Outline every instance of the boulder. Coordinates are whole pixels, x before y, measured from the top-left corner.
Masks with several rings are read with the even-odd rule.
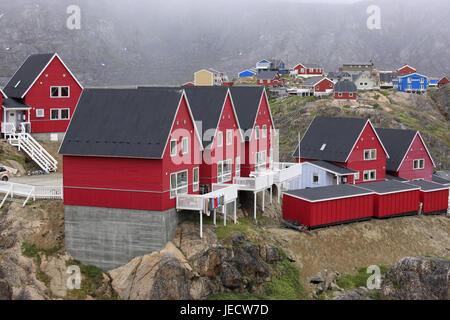
[[[11,300],[13,292],[7,281],[4,279],[0,279],[0,300]]]
[[[221,278],[222,285],[227,288],[231,289],[235,289],[240,287],[242,282],[242,278],[240,273],[237,271],[235,267],[228,263],[223,263],[220,268]]]
[[[448,300],[450,296],[449,292],[450,290],[449,280],[450,276],[450,261],[446,260],[431,258],[411,257],[407,257],[402,259],[391,267],[386,274],[381,287],[381,295],[382,299],[397,300]]]
[[[334,300],[372,300],[367,296],[368,290],[368,289],[362,287],[357,289],[352,289],[336,295],[333,299]]]

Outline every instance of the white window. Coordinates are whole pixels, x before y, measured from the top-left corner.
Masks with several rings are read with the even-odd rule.
[[[353,93],[350,93],[349,96],[352,97],[353,97]]]
[[[177,194],[184,194],[188,193],[188,172],[189,171],[186,170],[175,173],[170,174],[170,198],[175,198]]]
[[[266,151],[255,152],[255,170],[257,171],[263,169],[265,169],[267,163],[266,160]]]
[[[304,73],[305,71],[305,69],[303,68],[301,68],[301,73]]]
[[[372,181],[376,180],[376,170],[365,170],[363,173],[363,181]]]
[[[411,78],[406,79],[409,80],[406,82],[411,83]]]
[[[416,170],[420,169],[424,169],[425,162],[424,159],[417,159],[413,161],[413,169]]]
[[[236,157],[235,162],[235,175],[236,177],[240,177],[241,166],[240,161],[240,157]]]
[[[70,87],[68,86],[51,86],[50,89],[50,97],[53,98],[66,98],[70,97]]]
[[[364,150],[364,160],[376,160],[376,149],[366,149],[368,150]]]
[[[188,141],[189,143],[188,137],[183,137],[182,140],[181,147],[181,151],[183,155],[188,153]]]
[[[342,93],[338,93],[338,96],[341,97],[342,97]]]
[[[217,136],[217,145],[218,147],[222,147],[223,145],[223,133],[222,131],[218,131]]]
[[[263,125],[262,128],[262,136],[263,138],[267,138],[267,125]]]
[[[232,161],[233,160],[229,159],[228,160],[220,161],[218,163],[217,171],[217,175],[218,183],[223,183],[231,181],[232,173]]]
[[[259,140],[260,136],[260,132],[259,128],[260,130],[259,126],[256,126],[255,129],[255,139],[258,140]]]
[[[44,109],[36,109],[36,117],[39,118],[44,117]]]
[[[358,172],[354,174],[354,180],[359,180],[360,178],[360,173]]]
[[[226,144],[227,146],[232,145],[233,139],[233,130],[227,130],[226,135]]]
[[[312,174],[312,183],[315,184],[319,184],[319,174],[315,172]]]
[[[170,156],[173,157],[177,155],[177,141],[176,139],[172,139],[170,142]]]
[[[70,110],[67,108],[63,108],[65,109],[50,109],[50,116],[51,120],[68,120],[70,116]]]
[[[323,144],[320,149],[320,151],[323,151],[326,147],[327,144]]]
[[[195,192],[199,190],[199,167],[195,167],[194,169],[193,167],[193,192]]]
[[[422,83],[424,83],[424,78],[421,78],[420,81]]]

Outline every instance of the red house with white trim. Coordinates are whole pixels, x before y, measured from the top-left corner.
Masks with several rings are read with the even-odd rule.
[[[22,125],[27,126],[27,131],[40,138],[56,140],[62,137],[66,130],[83,89],[81,85],[56,52],[49,54],[37,54],[29,56],[5,87],[4,92],[8,97],[7,101],[3,103],[3,109],[0,113],[0,118],[4,132],[4,123],[13,123],[16,130],[20,130]]]
[[[437,86],[439,87],[437,88],[441,88],[443,87],[449,83],[450,83],[450,82],[449,78],[445,76],[446,77],[444,77],[441,79],[439,81]]]
[[[258,72],[257,79],[257,85],[274,86],[278,86],[280,83],[280,76],[278,72],[276,71],[266,70],[262,70]]]
[[[334,99],[337,100],[349,101],[353,101],[357,100],[357,88],[355,84],[351,81],[347,80],[343,80],[337,82],[334,87]]]
[[[185,89],[188,101],[195,120],[202,136],[202,141],[204,150],[200,170],[200,186],[203,194],[212,190],[212,183],[232,183],[234,176],[240,176],[241,167],[240,167],[243,145],[243,136],[229,89],[225,87],[191,87]]]
[[[244,133],[245,142],[241,160],[241,177],[248,177],[252,171],[267,169],[273,161],[273,155],[275,127],[271,113],[267,96],[265,89],[261,87],[243,87],[234,87],[230,88],[232,98],[236,111],[240,126]]]
[[[393,73],[397,73],[401,75],[406,75],[414,73],[416,73],[416,69],[408,65],[405,65],[398,69]]]
[[[349,118],[315,117],[308,128],[299,145],[294,152],[293,156],[297,159],[297,162],[306,162],[310,161],[321,160],[356,171],[356,175],[349,175],[347,180],[339,183],[355,184],[379,181],[384,181],[386,178],[386,160],[389,155],[382,142],[369,119]]]
[[[376,130],[391,158],[387,159],[386,168],[389,174],[409,180],[415,180],[420,179],[432,181],[433,171],[435,164],[433,159],[419,131],[412,130],[392,129],[377,128]]]
[[[324,68],[320,66],[315,64],[311,64],[305,65],[301,63],[298,63],[293,69],[293,73],[300,76],[305,77],[323,76],[324,72]]]
[[[309,90],[311,95],[318,96],[323,95],[332,94],[335,86],[333,81],[332,81],[326,77],[314,77],[306,80],[301,85],[303,89],[305,89]]]

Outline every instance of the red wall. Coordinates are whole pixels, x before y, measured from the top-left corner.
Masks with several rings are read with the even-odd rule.
[[[438,83],[438,87],[440,88],[449,83],[450,81],[449,79],[445,78],[441,79]]]
[[[57,57],[56,56],[34,84],[25,96],[25,104],[32,107],[30,114],[31,129],[32,133],[40,133],[65,132],[70,120],[50,120],[50,109],[55,108],[70,108],[70,113],[69,117],[71,118],[78,102],[82,89]],[[70,86],[70,98],[50,98],[50,86]],[[44,109],[44,118],[36,118],[36,109]],[[67,75],[64,78],[63,74]]]
[[[394,193],[383,195],[374,195],[374,216],[379,218],[394,215],[412,212],[417,212],[419,209],[419,201],[420,191],[418,190],[404,192]]]
[[[365,218],[370,218],[373,213],[373,195],[359,196],[354,197],[313,203],[293,197],[287,194],[283,194],[283,219],[288,219],[299,222],[310,227],[314,227]]]
[[[203,153],[203,162],[200,169],[200,178],[201,184],[208,184],[211,191],[212,183],[217,183],[217,163],[223,160],[230,159],[232,160],[232,180],[236,173],[235,160],[237,156],[241,157],[241,163],[242,161],[242,142],[239,130],[239,126],[232,107],[230,96],[228,95],[220,117],[218,128],[223,134],[223,147],[218,147],[218,141],[215,137],[211,151],[208,150]],[[226,131],[230,129],[234,130],[233,144],[230,146],[226,146]],[[231,179],[229,183],[233,183]]]
[[[348,159],[347,163],[337,163],[339,164],[353,170],[361,172],[360,173],[359,179],[355,181],[356,184],[363,183],[363,171],[366,170],[377,169],[376,180],[370,182],[381,181],[385,181],[386,173],[386,155],[382,146],[370,124],[368,122],[357,142]],[[376,160],[364,160],[364,149],[377,149],[377,155]]]
[[[406,157],[401,165],[397,174],[398,176],[409,180],[422,179],[432,181],[433,168],[433,164],[431,159],[422,141],[418,135],[416,135],[412,144],[412,145],[408,151]],[[414,170],[413,165],[413,161],[416,159],[425,159],[425,165],[424,169],[420,169]]]
[[[327,79],[324,79],[314,86],[314,91],[316,92],[320,92],[322,93],[327,91],[325,90],[329,90],[334,88],[334,83],[331,81]],[[319,89],[316,88],[319,87]]]
[[[426,192],[420,191],[420,200],[423,204],[422,213],[431,213],[433,212],[447,210],[448,208],[449,189],[444,190],[440,190],[436,191]]]
[[[298,74],[301,75],[322,75],[323,73],[323,69],[321,68],[308,68],[300,64],[298,66],[294,67],[294,70],[297,70]],[[302,72],[301,70],[303,67],[304,71]],[[314,69],[315,71],[310,70],[310,69]]]
[[[193,179],[193,168],[200,166],[201,160],[198,140],[194,134],[194,126],[189,115],[187,105],[183,98],[162,160],[156,159],[143,159],[100,157],[83,157],[63,156],[64,205],[75,205],[161,211],[176,207],[176,199],[170,199],[170,173],[176,172],[188,169],[188,175],[189,193],[194,193],[192,185]],[[190,147],[188,155],[181,156],[181,136],[189,136]],[[171,139],[175,138],[179,141],[177,157],[171,158],[169,145]],[[174,163],[174,160],[180,163]]]
[[[411,74],[411,73],[415,73],[416,71],[416,70],[408,66],[404,66],[403,68],[398,69],[397,73],[404,75]]]
[[[269,161],[269,151],[273,144],[274,126],[271,120],[269,108],[265,95],[265,92],[263,94],[254,126],[252,134],[250,140],[245,142],[244,151],[243,153],[245,157],[244,161],[241,158],[241,177],[248,177],[251,171],[255,171],[255,152],[266,150],[266,157],[267,161]],[[254,128],[259,125],[260,131],[260,139],[256,140],[255,136],[255,132]],[[262,127],[265,123],[267,126],[267,138],[263,138],[262,133]],[[269,163],[267,165],[269,168]]]
[[[357,93],[353,93],[353,97],[350,97],[350,93],[342,93],[342,95],[340,98],[338,92],[335,92],[334,95],[334,99],[341,100],[357,100]]]

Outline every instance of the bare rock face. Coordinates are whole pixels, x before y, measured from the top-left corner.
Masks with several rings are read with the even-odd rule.
[[[0,300],[11,300],[12,298],[12,290],[7,281],[2,279],[0,279]]]
[[[352,289],[338,294],[337,296],[332,299],[334,300],[372,300],[366,294],[370,291],[366,288],[362,287],[357,289]]]
[[[41,262],[40,267],[41,271],[45,273],[50,279],[49,288],[54,296],[61,298],[67,296],[67,280],[70,275],[71,274],[67,274],[67,263],[71,258],[68,254],[56,257],[47,257],[44,255],[41,256]]]
[[[450,261],[432,258],[406,257],[398,262],[387,272],[381,288],[381,296],[383,299],[398,300],[448,300],[450,296]]]

